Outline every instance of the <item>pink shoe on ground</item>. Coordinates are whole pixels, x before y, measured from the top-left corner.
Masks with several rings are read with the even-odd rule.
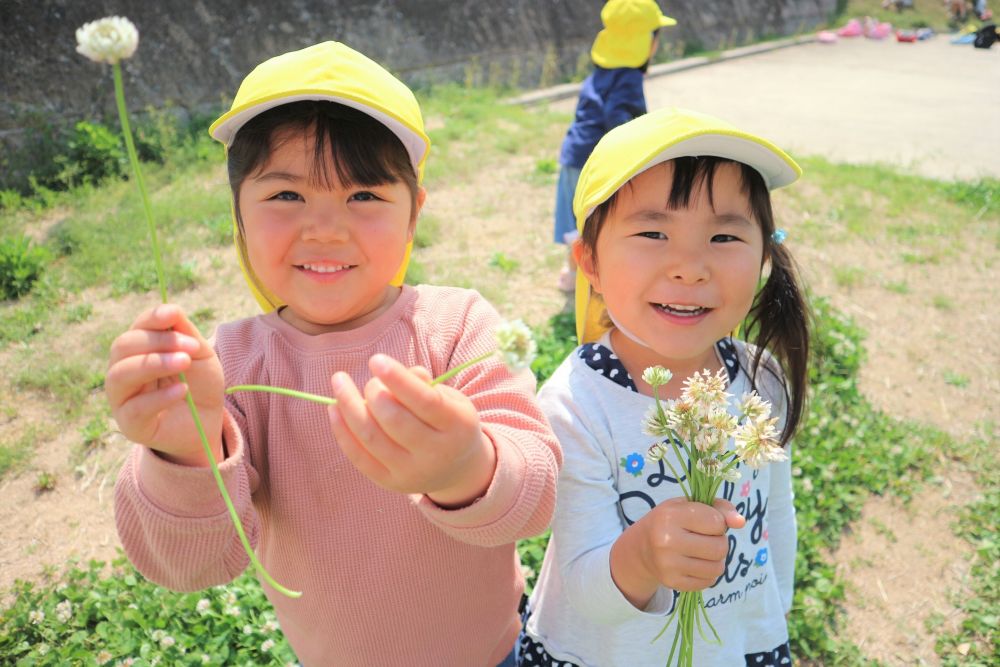
[[[850,19],[846,25],[836,31],[838,36],[845,37],[854,37],[862,35],[862,30],[860,22],[858,19]]]

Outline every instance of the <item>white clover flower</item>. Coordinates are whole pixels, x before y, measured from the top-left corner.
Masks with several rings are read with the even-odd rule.
[[[711,478],[717,477],[720,473],[722,468],[722,462],[713,457],[706,457],[697,460],[696,464],[696,468]]]
[[[159,664],[161,660],[161,656],[157,655],[158,656],[154,656],[150,662],[151,667],[154,667]]]
[[[161,629],[156,629],[151,633],[151,637],[153,641],[158,642],[163,639],[166,635],[165,631]]]
[[[162,637],[159,643],[161,648],[165,650],[175,645],[176,641],[171,635],[166,635]]]
[[[714,375],[706,368],[700,373],[696,372],[684,382],[685,387],[682,393],[682,398],[689,400],[697,406],[701,412],[706,412],[717,406],[725,406],[728,400],[729,395],[725,390],[728,379],[725,369],[721,369]]]
[[[738,423],[737,418],[730,414],[724,409],[715,409],[705,416],[705,423],[707,427],[718,432],[723,439],[727,440],[735,433]]]
[[[137,48],[139,36],[136,27],[125,17],[114,16],[104,18],[85,24],[76,30],[77,52],[91,60],[99,63],[114,64],[133,55]]]
[[[654,437],[663,437],[671,435],[671,426],[669,418],[669,413],[661,411],[657,405],[653,405],[647,412],[643,420],[642,429],[644,434]]]
[[[223,614],[232,616],[237,617],[241,615],[241,609],[237,606],[233,605],[225,608]]]
[[[670,370],[660,366],[653,366],[645,369],[642,375],[642,380],[654,388],[667,384],[672,378],[672,374]]]
[[[46,643],[42,643],[37,646],[37,653],[41,656],[47,655],[50,649],[49,645]]]
[[[752,468],[759,468],[767,463],[785,460],[788,456],[778,444],[778,436],[775,426],[777,418],[758,417],[754,420],[749,420],[739,427],[734,437],[735,443],[735,450],[740,459]]]
[[[211,661],[211,657],[207,654],[201,654],[200,658],[203,665],[204,664],[209,664]]]
[[[203,598],[198,601],[196,605],[196,609],[199,613],[204,614],[208,612],[211,607],[211,602],[207,599]]]
[[[663,443],[654,443],[647,451],[647,460],[654,462],[662,460],[668,451],[667,446]]]
[[[137,660],[134,658],[130,657],[123,660],[118,663],[119,667],[132,667]]]
[[[502,322],[495,332],[499,350],[504,358],[505,363],[512,371],[518,371],[529,367],[537,354],[537,347],[530,329],[521,319]]]
[[[723,480],[734,484],[740,480],[742,475],[736,468],[730,468],[721,474]]]
[[[73,610],[72,603],[68,600],[64,600],[56,605],[55,616],[62,623],[67,623],[72,617]]]
[[[261,647],[261,651],[266,653],[270,651],[274,647],[275,643],[272,639],[267,639],[262,643]]]
[[[740,412],[749,419],[755,419],[761,416],[766,417],[770,415],[771,408],[770,403],[762,399],[754,390],[743,395],[740,402]]]
[[[253,633],[254,629],[252,625],[246,624],[245,626],[244,624],[242,631],[245,635],[249,635]]]
[[[521,563],[520,566],[520,570],[522,575],[525,580],[529,580],[535,577],[535,571],[529,566],[525,564]]]
[[[101,650],[95,657],[96,665],[102,665],[106,664],[112,660],[113,656],[109,651],[105,650]]]
[[[262,627],[262,631],[267,634],[276,632],[279,628],[278,624],[272,620],[267,620]]]
[[[44,621],[45,617],[44,611],[38,610],[31,610],[28,615],[29,622],[33,625],[40,625]]]

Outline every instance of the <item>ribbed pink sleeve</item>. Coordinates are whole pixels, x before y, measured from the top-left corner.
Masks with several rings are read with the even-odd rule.
[[[219,467],[263,565],[283,584],[304,593],[294,601],[265,587],[283,630],[303,665],[495,665],[510,651],[519,630],[517,606],[523,587],[514,542],[545,529],[553,511],[561,451],[534,399],[534,382],[529,372],[514,377],[498,360],[475,365],[449,381],[471,398],[497,451],[496,475],[484,496],[468,507],[448,512],[423,497],[388,492],[368,480],[345,458],[332,436],[324,405],[263,393],[238,393],[228,396],[224,438],[230,455]],[[361,387],[370,379],[367,362],[374,353],[386,353],[407,366],[423,365],[436,375],[494,348],[493,332],[499,316],[476,292],[451,288],[405,287],[394,305],[374,321],[352,331],[310,336],[295,330],[274,313],[221,326],[215,343],[229,384],[272,384],[329,396],[331,374],[342,369]],[[136,446],[120,472],[115,495],[116,520],[127,555],[146,577],[172,589],[192,590],[229,581],[246,567],[247,561],[209,471],[170,464],[147,449]]]
[[[539,534],[547,528],[555,506],[555,485],[561,460],[561,450],[534,398],[535,380],[529,369],[513,376],[497,355],[458,374],[449,384],[461,390],[476,406],[485,432],[495,445],[497,453],[497,465],[493,480],[485,495],[470,506],[457,510],[443,510],[425,496],[417,499],[421,510],[448,534],[469,543],[491,546]],[[501,319],[495,310],[484,300],[472,300],[464,316],[436,313],[444,333],[458,342],[450,359],[439,361],[446,370],[496,349],[495,330]]]

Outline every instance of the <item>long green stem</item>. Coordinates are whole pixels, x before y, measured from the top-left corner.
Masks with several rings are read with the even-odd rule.
[[[163,263],[149,199],[141,171],[133,141],[126,108],[120,63],[116,61],[113,65],[113,72],[116,102],[123,134],[129,158],[142,199],[153,251],[159,289],[162,303],[166,303],[168,299]],[[274,580],[259,561],[247,538],[238,514],[227,491],[192,396],[189,390],[186,395],[186,401],[192,416],[212,472],[241,542],[257,574],[276,590],[289,597],[296,598],[301,597],[302,593],[288,589]],[[185,374],[179,374],[180,380],[186,384]]]
[[[236,385],[226,389],[227,394],[244,391],[274,393],[291,397],[299,398],[327,405],[336,404],[336,399],[319,395],[287,388],[263,385]],[[475,358],[452,369],[432,380],[429,384],[433,386],[444,382],[463,370],[496,354],[494,351]]]
[[[460,365],[444,373],[430,382],[432,386],[439,384],[446,381],[462,371],[481,361],[485,360],[494,355],[497,351],[494,351],[475,358]]]
[[[116,61],[113,65],[113,75],[117,108],[128,155],[142,199],[153,251],[159,289],[162,303],[167,303],[167,291],[162,259],[155,224],[149,199],[134,145],[126,108],[120,63]]]
[[[331,398],[319,395],[281,387],[262,385],[236,385],[226,389],[226,394],[231,394],[242,391],[262,392],[278,394],[307,400],[322,404],[331,405],[336,404],[336,399]]]

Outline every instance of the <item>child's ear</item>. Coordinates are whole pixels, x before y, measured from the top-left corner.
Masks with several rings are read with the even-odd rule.
[[[599,278],[596,265],[597,263],[592,250],[585,245],[579,237],[573,242],[572,249],[572,254],[579,271],[582,271],[584,275],[590,283],[592,290],[596,293],[601,293]]]
[[[408,230],[408,240],[412,241],[415,231],[416,222],[426,200],[427,193],[425,187],[419,187],[416,194]]]

